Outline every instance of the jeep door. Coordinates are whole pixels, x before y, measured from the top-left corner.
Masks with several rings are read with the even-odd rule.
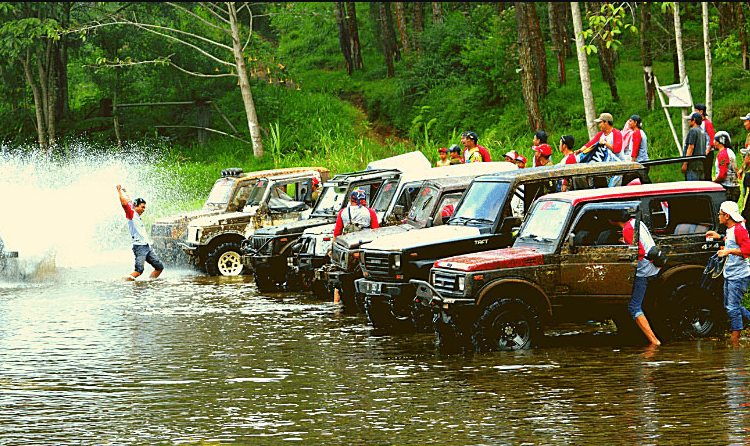
[[[605,212],[617,209],[626,209],[631,215],[638,214],[639,202],[627,202],[609,203],[591,203],[583,206],[570,227],[567,237],[562,243],[560,261],[560,280],[555,292],[558,298],[573,299],[581,299],[584,312],[595,304],[591,299],[596,298],[596,304],[621,302],[629,300],[633,287],[638,255],[638,230],[633,245],[625,245],[622,239],[622,231],[620,227],[609,222]],[[641,219],[637,218],[636,227]]]

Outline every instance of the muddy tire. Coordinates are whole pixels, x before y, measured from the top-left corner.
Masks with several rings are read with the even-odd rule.
[[[207,274],[211,276],[238,276],[246,273],[245,268],[241,261],[241,252],[239,243],[227,242],[217,245],[206,257],[205,266]]]
[[[391,333],[413,332],[415,328],[410,315],[406,316],[394,315],[391,309],[390,304],[379,299],[373,299],[369,296],[365,296],[365,311],[371,324],[376,328]]]
[[[256,270],[253,275],[257,289],[261,292],[275,292],[279,290],[279,288],[275,281],[273,281],[267,273],[263,270]]]
[[[471,342],[478,351],[507,351],[529,349],[538,338],[540,334],[540,326],[538,316],[533,308],[521,299],[515,298],[503,298],[494,302],[487,307],[474,325],[471,336]]]
[[[450,351],[462,348],[471,345],[466,335],[461,332],[454,322],[445,322],[439,315],[435,315],[433,319],[433,328],[436,338],[436,343],[441,349]]]
[[[716,295],[701,288],[700,284],[696,283],[679,284],[671,293],[670,299],[674,310],[669,316],[670,328],[677,338],[700,338],[716,336],[722,333],[726,325],[726,313],[724,309],[722,300]]]

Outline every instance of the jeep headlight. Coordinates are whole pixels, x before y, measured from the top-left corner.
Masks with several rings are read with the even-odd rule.
[[[343,251],[341,255],[341,259],[340,263],[346,267],[348,264],[348,253],[347,251]]]
[[[401,256],[400,254],[396,254],[393,259],[394,265],[394,269],[399,270],[401,267]]]
[[[465,289],[465,276],[458,276],[457,279],[457,283],[458,291],[459,291],[463,292]]]

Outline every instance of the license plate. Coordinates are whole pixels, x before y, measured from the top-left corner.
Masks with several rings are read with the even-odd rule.
[[[373,282],[375,283],[371,283],[371,287],[370,288],[372,293],[378,293],[378,295],[381,291],[381,283],[377,282]]]

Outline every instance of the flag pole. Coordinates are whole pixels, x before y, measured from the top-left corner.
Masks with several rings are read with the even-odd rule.
[[[664,101],[662,94],[661,88],[657,78],[654,74],[654,80],[657,92],[663,109],[665,113],[676,144],[680,156],[684,156],[681,145],[680,144],[670,115]]]

